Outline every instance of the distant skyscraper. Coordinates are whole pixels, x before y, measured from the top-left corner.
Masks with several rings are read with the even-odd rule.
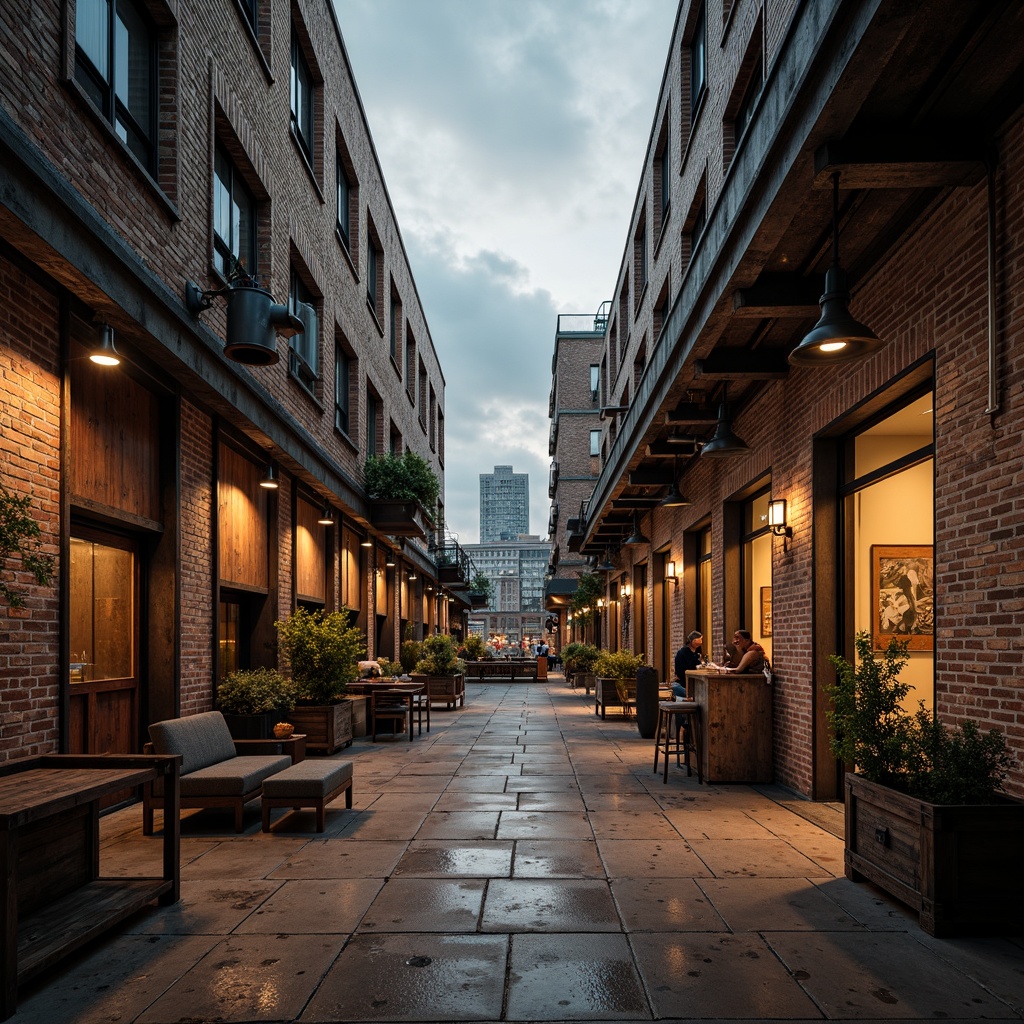
[[[493,474],[480,474],[480,542],[485,544],[505,540],[514,540],[521,534],[529,534],[529,476],[525,473],[514,473],[512,466],[495,466]]]

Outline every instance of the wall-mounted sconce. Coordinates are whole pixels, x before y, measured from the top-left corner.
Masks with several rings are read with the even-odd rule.
[[[195,317],[211,306],[213,297],[227,295],[227,326],[224,351],[228,358],[247,365],[266,366],[276,364],[279,360],[276,337],[278,333],[287,338],[303,333],[304,327],[302,320],[290,311],[287,305],[274,303],[271,293],[256,285],[256,279],[236,269],[225,288],[204,291],[192,281],[185,282],[185,303],[190,313]]]
[[[795,365],[812,367],[847,361],[872,354],[885,345],[870,328],[854,319],[847,308],[850,297],[845,274],[840,265],[839,254],[839,172],[833,173],[833,237],[832,262],[826,273],[824,294],[820,298],[821,317],[816,324],[789,356],[789,362]]]
[[[620,599],[628,604],[631,594],[630,584],[626,581],[620,585],[619,594]]]
[[[318,520],[318,524],[324,526],[333,526],[335,521],[332,510],[329,503],[325,503],[322,513]]]
[[[676,574],[676,567],[674,561],[671,560],[666,562],[665,567],[665,573],[664,577],[667,582],[671,582],[678,589],[679,580]]]
[[[107,367],[119,366],[121,359],[114,345],[114,330],[109,324],[98,324],[99,344],[90,354],[89,359],[95,364]]]
[[[768,507],[768,524],[773,534],[787,538],[793,538],[793,529],[787,523],[786,499],[772,499]]]
[[[279,484],[276,468],[272,463],[267,465],[264,475],[259,482],[260,487],[269,490],[278,490]]]
[[[416,581],[418,578],[418,574],[414,571],[408,573],[407,577],[407,581],[410,582]]]
[[[605,603],[604,598],[599,597],[596,603],[599,610],[604,608]]]
[[[372,548],[374,545],[373,540],[369,537],[365,537],[360,543],[360,547],[365,548]]]

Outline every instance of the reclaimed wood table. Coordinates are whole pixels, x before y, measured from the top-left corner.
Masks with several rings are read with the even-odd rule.
[[[169,906],[180,898],[179,755],[48,755],[8,762],[0,767],[0,897],[4,909],[0,940],[2,984],[0,991],[0,1020],[6,1020],[16,1011],[18,986],[41,974],[51,965],[153,901]],[[157,778],[164,778],[163,872],[161,877],[100,877],[99,803],[106,794],[142,785]]]

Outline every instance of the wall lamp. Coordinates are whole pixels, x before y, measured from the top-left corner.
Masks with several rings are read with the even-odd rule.
[[[630,586],[628,582],[624,582],[620,585],[619,594],[621,599],[627,602],[629,601],[631,594]]]
[[[190,313],[195,317],[211,306],[213,297],[227,295],[227,325],[224,352],[228,358],[247,365],[266,366],[276,364],[279,360],[276,338],[278,333],[287,339],[304,332],[303,321],[288,309],[287,305],[274,303],[271,293],[255,284],[257,280],[236,267],[225,287],[204,292],[192,281],[185,282],[185,303]]]
[[[114,330],[109,324],[98,324],[99,344],[90,354],[89,359],[95,364],[107,367],[111,367],[119,365],[121,358],[114,345]]]
[[[264,475],[259,482],[260,487],[269,490],[276,490],[280,487],[275,466],[272,463],[267,465]]]
[[[335,520],[329,503],[325,503],[322,513],[318,520],[318,524],[324,526],[330,526],[334,525]]]
[[[414,571],[408,573],[407,578],[407,582],[412,582],[418,580],[418,574]]]
[[[676,569],[675,562],[671,560],[666,562],[665,569],[664,578],[666,582],[671,582],[678,589],[679,579],[676,573]]]
[[[793,538],[793,528],[787,524],[787,504],[786,499],[772,499],[768,507],[768,524],[773,534],[787,538]]]

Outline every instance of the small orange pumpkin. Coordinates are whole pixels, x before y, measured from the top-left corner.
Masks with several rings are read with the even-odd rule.
[[[280,722],[274,726],[274,734],[276,738],[283,739],[289,738],[294,732],[294,727],[291,723],[285,722]]]

